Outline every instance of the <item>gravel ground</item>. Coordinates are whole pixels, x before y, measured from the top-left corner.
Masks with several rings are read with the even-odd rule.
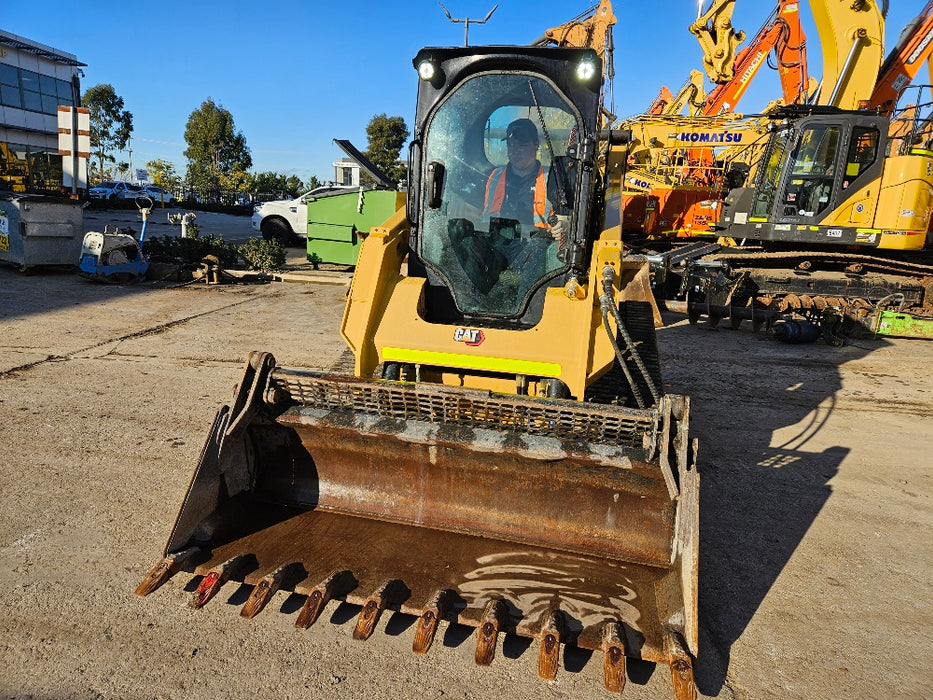
[[[301,601],[281,590],[264,613],[249,622],[237,614],[249,591],[230,582],[204,611],[186,608],[193,578],[182,573],[145,600],[132,592],[161,551],[216,409],[229,399],[249,350],[270,350],[282,366],[326,369],[344,351],[337,330],[347,287],[322,283],[169,287],[148,283],[125,287],[92,284],[65,273],[25,275],[0,266],[0,447],[5,460],[0,476],[0,691],[1,697],[78,698],[308,697],[312,698],[433,697],[586,698],[603,696],[601,656],[568,649],[556,682],[536,678],[537,647],[506,637],[491,668],[475,667],[469,630],[444,625],[429,655],[411,654],[411,618],[386,614],[372,639],[356,643],[351,635],[358,609],[332,601],[319,624],[304,632],[292,628]],[[658,332],[667,389],[693,397],[693,434],[700,439],[701,519],[699,691],[705,696],[727,698],[925,698],[933,695],[930,514],[933,419],[933,342],[867,339],[843,348],[780,345],[759,334],[675,323]],[[623,698],[669,698],[671,691],[667,668],[633,664]]]

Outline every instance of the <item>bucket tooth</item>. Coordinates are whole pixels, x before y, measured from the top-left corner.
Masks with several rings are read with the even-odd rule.
[[[674,660],[671,664],[671,671],[673,684],[674,696],[676,700],[697,700],[697,692],[695,684],[692,663],[689,658],[681,658]]]
[[[478,629],[477,641],[474,659],[477,665],[486,666],[490,665],[494,659],[498,635],[503,628],[507,620],[508,612],[506,604],[500,599],[489,600],[485,607],[480,625]]]
[[[666,639],[670,661],[674,700],[697,700],[697,690],[695,684],[692,659],[676,636],[668,635]]]
[[[559,610],[554,609],[547,612],[544,617],[539,635],[538,676],[551,682],[556,678],[560,661],[560,648],[565,628],[565,621],[563,613]]]
[[[418,620],[412,647],[414,653],[423,654],[427,653],[433,642],[437,629],[439,621],[446,616],[450,600],[450,592],[446,590],[441,590],[436,592],[426,606]]]
[[[223,584],[237,571],[242,567],[247,559],[254,559],[253,555],[237,555],[209,571],[204,577],[193,594],[188,606],[196,610],[203,607],[217,592]]]
[[[240,615],[245,618],[251,619],[264,609],[273,596],[284,584],[289,577],[295,574],[299,565],[296,561],[282,566],[262,578],[253,589],[248,600],[240,611]]]
[[[347,570],[333,572],[325,579],[311,590],[295,622],[295,627],[301,629],[307,629],[317,621],[327,604],[332,598],[343,595],[356,587],[357,581],[351,572]]]
[[[622,636],[622,626],[616,622],[608,622],[603,626],[602,649],[604,656],[604,685],[608,692],[621,693],[624,689],[626,681],[626,665],[625,646]]]
[[[182,568],[189,559],[200,551],[196,546],[169,555],[160,560],[147,574],[136,589],[135,594],[139,596],[146,596],[157,589]]]
[[[380,618],[382,611],[394,603],[399,602],[407,597],[407,588],[400,580],[394,579],[385,582],[378,590],[368,597],[359,616],[353,635],[354,639],[364,641],[371,636]]]

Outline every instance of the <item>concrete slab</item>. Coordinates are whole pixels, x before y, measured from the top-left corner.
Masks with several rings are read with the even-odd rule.
[[[437,644],[425,658],[411,655],[411,620],[388,614],[366,644],[351,640],[356,611],[332,603],[314,628],[298,633],[292,626],[301,602],[280,591],[264,614],[249,622],[237,615],[247,592],[228,584],[205,611],[186,608],[192,579],[180,575],[146,600],[132,596],[134,587],[160,554],[216,409],[229,398],[249,350],[269,350],[286,366],[326,369],[345,349],[337,331],[347,288],[333,283],[109,287],[58,274],[25,275],[0,267],[0,443],[4,460],[0,483],[0,685],[7,696],[200,697],[432,697],[589,698],[603,695],[601,657],[567,649],[556,682],[538,681],[536,647],[505,638],[491,668],[476,668],[469,631],[442,625]],[[869,339],[844,348],[781,345],[761,335],[675,323],[659,332],[665,388],[692,396],[694,434],[700,441],[701,505],[700,617],[702,630],[697,675],[703,698],[927,697],[933,685],[933,602],[928,583],[933,571],[932,510],[933,342]],[[670,698],[667,670],[633,664],[624,698]]]

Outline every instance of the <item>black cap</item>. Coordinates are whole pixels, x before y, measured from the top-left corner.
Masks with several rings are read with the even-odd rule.
[[[538,141],[538,132],[533,122],[529,119],[525,118],[521,118],[513,121],[508,125],[505,139],[515,138],[521,141]]]

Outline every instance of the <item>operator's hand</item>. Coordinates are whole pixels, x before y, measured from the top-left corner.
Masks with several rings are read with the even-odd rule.
[[[553,215],[549,218],[550,232],[553,238],[557,241],[560,248],[565,246],[569,232],[569,216],[563,215]]]

